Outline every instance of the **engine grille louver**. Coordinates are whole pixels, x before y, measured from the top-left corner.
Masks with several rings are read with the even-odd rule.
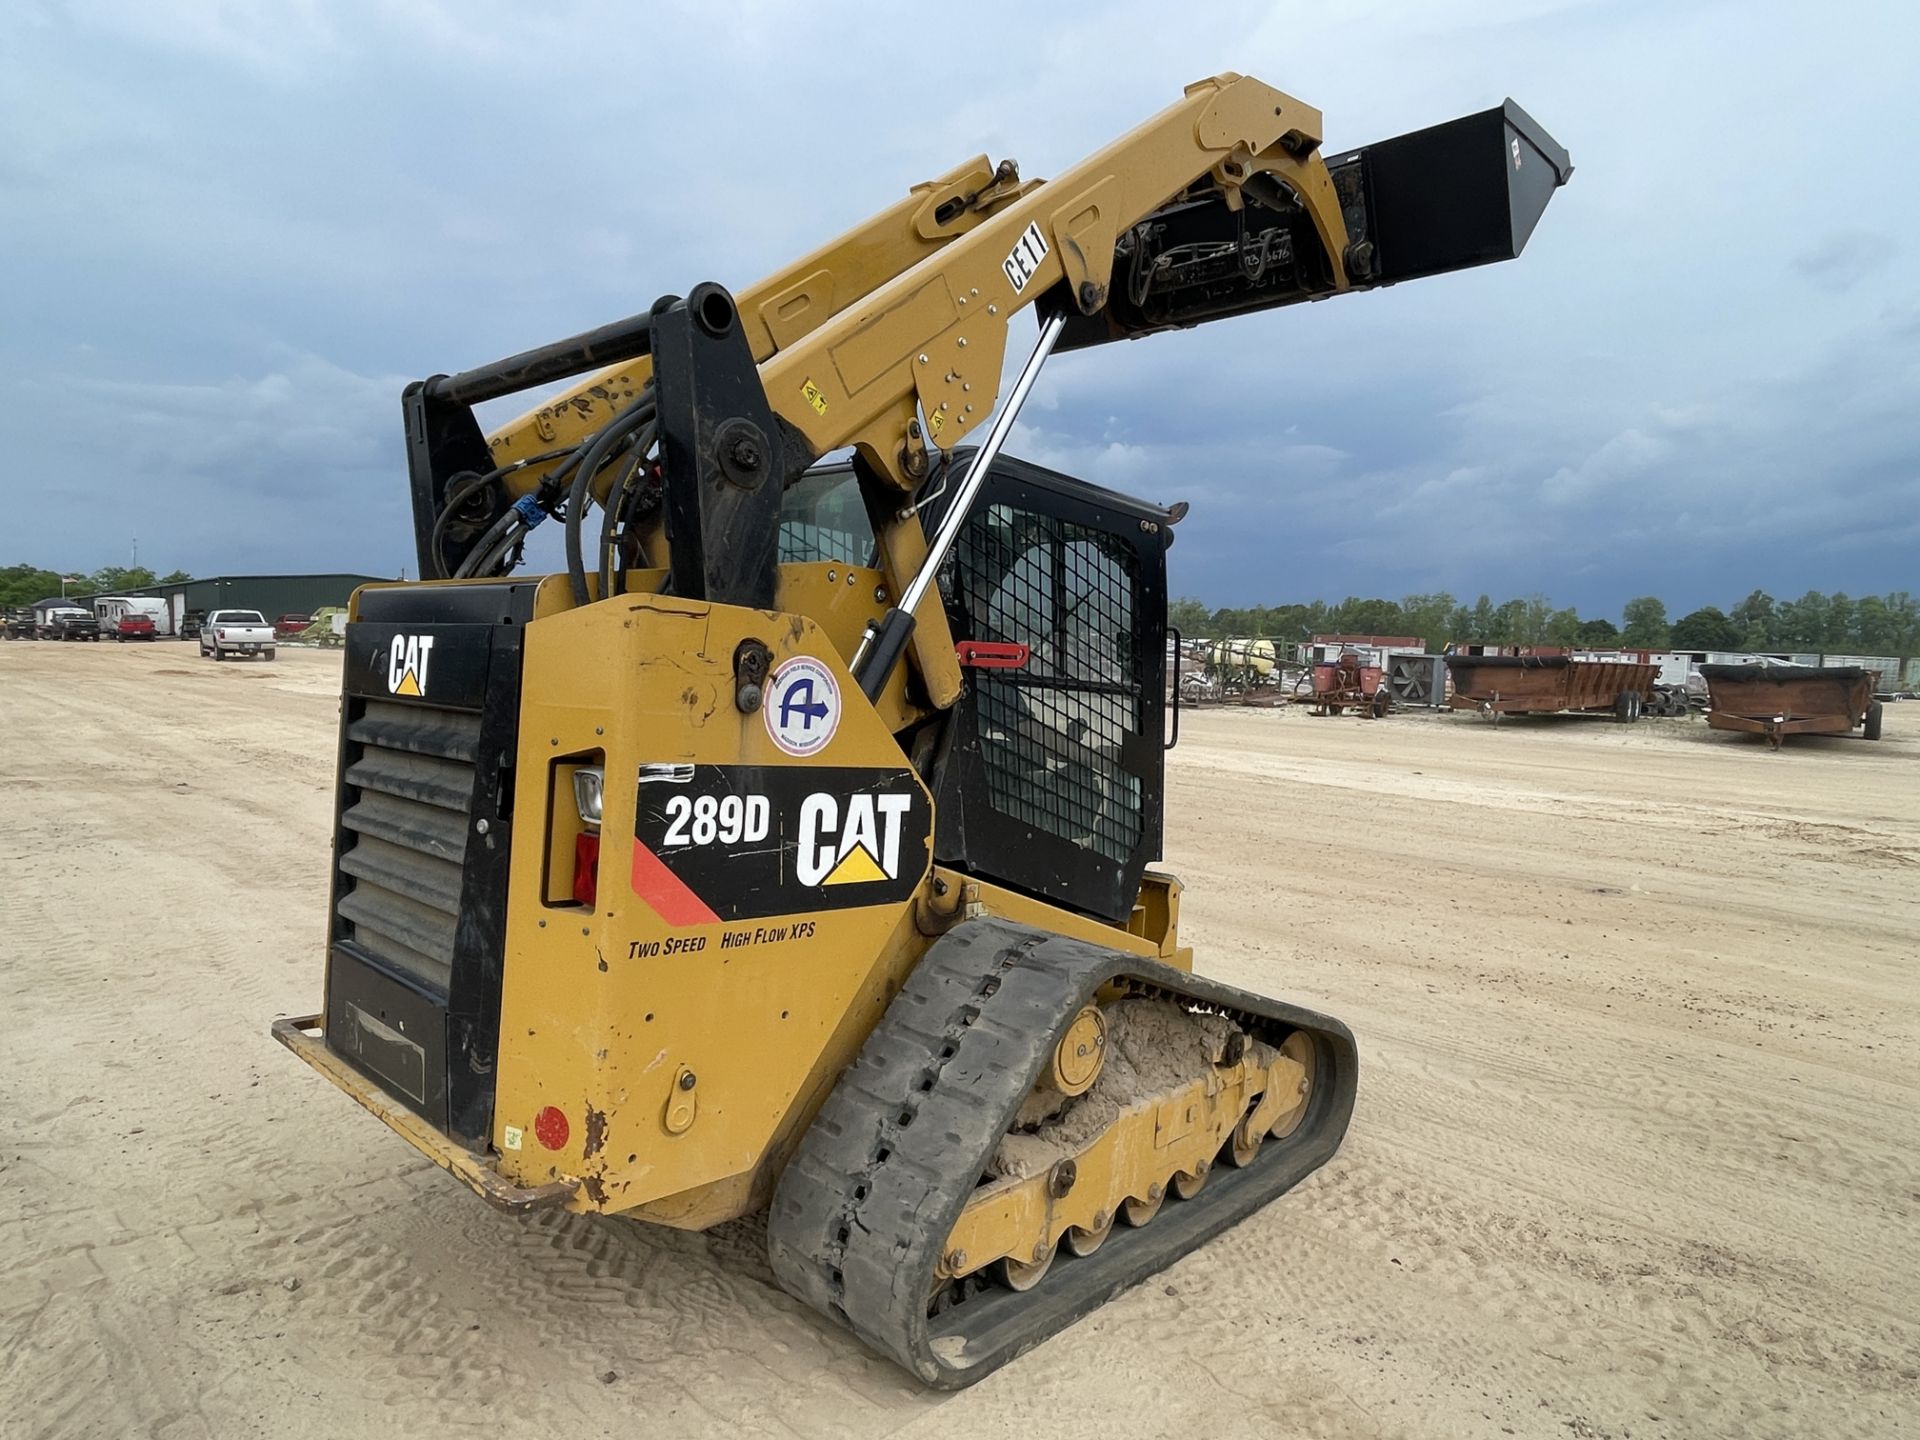
[[[335,895],[340,937],[373,958],[445,994],[450,982],[480,738],[480,715],[421,704],[368,700],[346,730],[351,747],[344,777],[358,795],[341,813],[337,864],[344,882]]]

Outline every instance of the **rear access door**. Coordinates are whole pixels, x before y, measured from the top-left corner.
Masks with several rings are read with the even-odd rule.
[[[532,583],[402,585],[361,591],[346,637],[325,1016],[328,1047],[440,1130],[476,1147],[488,1139],[493,1105],[524,624],[532,617]]]

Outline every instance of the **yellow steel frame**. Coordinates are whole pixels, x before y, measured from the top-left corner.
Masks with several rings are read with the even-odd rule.
[[[909,856],[920,882],[906,900],[735,924],[669,925],[622,882],[634,849],[636,767],[649,763],[910,768],[896,736],[927,703],[949,705],[962,684],[937,590],[920,610],[914,652],[922,692],[910,700],[902,674],[871,704],[846,669],[859,634],[903,589],[927,551],[917,517],[894,510],[879,527],[881,567],[782,566],[777,611],[745,610],[657,594],[659,571],[630,573],[625,592],[574,607],[564,576],[542,581],[525,637],[492,1162],[483,1163],[389,1105],[382,1119],[479,1191],[558,1197],[572,1209],[628,1212],[684,1228],[704,1227],[762,1206],[801,1133],[928,945],[961,917],[992,913],[1191,969],[1177,933],[1179,885],[1150,875],[1128,922],[1109,926]],[[1226,74],[1192,85],[1176,104],[1049,183],[1024,183],[976,158],[738,297],[770,402],[820,453],[851,444],[904,494],[925,471],[926,444],[945,449],[967,438],[994,409],[1011,316],[1059,284],[1088,312],[1102,304],[1118,236],[1169,199],[1208,179],[1237,205],[1240,186],[1257,171],[1279,176],[1304,203],[1323,241],[1336,288],[1345,288],[1343,222],[1319,148],[1320,113],[1257,81]],[[761,717],[735,706],[733,655],[746,639],[763,642],[777,661],[810,655],[835,675],[844,704],[836,736],[820,755],[798,760],[774,748]],[[580,440],[645,381],[645,363],[602,371],[493,436],[501,462]],[[606,766],[597,904],[574,905],[552,848],[572,841],[564,816],[568,767],[591,760]],[[368,1088],[314,1045],[293,1047],[369,1108],[382,1109]],[[1036,227],[1047,243],[1021,284],[1002,261]],[[571,1120],[563,1144],[535,1142],[535,1117],[550,1106]],[[1214,1084],[1210,1106],[1224,1115],[1235,1099]]]
[[[1132,1104],[1081,1150],[1071,1156],[1070,1184],[1060,1185],[1058,1167],[985,1185],[969,1202],[946,1241],[937,1274],[946,1279],[974,1273],[1003,1258],[1025,1265],[1039,1262],[1073,1230],[1102,1234],[1129,1200],[1157,1205],[1178,1176],[1203,1185],[1214,1161],[1238,1126],[1260,1136],[1297,1101],[1306,1082],[1306,1070],[1295,1058],[1271,1051],[1264,1060],[1252,1054],[1175,1090]]]

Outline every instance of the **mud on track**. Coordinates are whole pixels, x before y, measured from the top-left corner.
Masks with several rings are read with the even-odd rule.
[[[574,1217],[498,1217],[269,1041],[267,1022],[318,1003],[337,658],[283,649],[276,663],[211,665],[184,644],[145,647],[0,644],[0,1436],[775,1435],[1882,1436],[1920,1426],[1920,705],[1888,707],[1888,740],[1798,742],[1776,756],[1692,722],[1337,720],[1290,714],[1189,713],[1170,778],[1168,862],[1189,882],[1182,918],[1205,971],[1342,1016],[1362,1043],[1362,1095],[1346,1148],[1282,1202],[967,1393],[931,1398],[773,1288],[756,1223],[696,1236]]]

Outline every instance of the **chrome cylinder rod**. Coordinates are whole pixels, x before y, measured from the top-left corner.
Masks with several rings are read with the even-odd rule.
[[[966,475],[953,494],[937,530],[929,542],[927,556],[907,586],[896,607],[881,622],[869,624],[861,638],[850,667],[869,696],[877,694],[905,642],[914,615],[953,546],[979,492],[1041,370],[1066,325],[1065,313],[1054,315],[1044,322],[1037,342],[973,458]],[[882,648],[892,653],[873,655],[875,643],[888,631],[897,639]],[[870,659],[878,662],[871,675],[866,667]]]

